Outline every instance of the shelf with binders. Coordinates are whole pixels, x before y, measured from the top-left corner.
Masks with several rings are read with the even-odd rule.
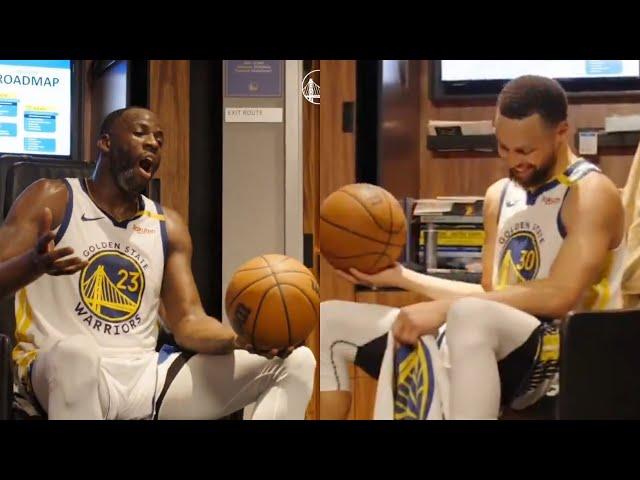
[[[484,240],[484,230],[482,212],[482,201],[474,198],[468,201],[461,197],[450,197],[452,205],[448,211],[421,213],[417,208],[419,200],[409,198],[403,199],[408,229],[408,236],[402,263],[408,268],[442,278],[475,283],[481,283],[481,257]]]
[[[474,152],[475,154],[496,156],[497,152],[497,145],[495,135],[491,134],[485,135],[427,135],[427,149],[438,154],[448,154],[458,152]]]

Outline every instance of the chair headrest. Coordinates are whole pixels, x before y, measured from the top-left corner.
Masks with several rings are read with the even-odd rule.
[[[94,164],[90,164],[83,162],[60,160],[51,161],[33,160],[19,161],[10,165],[7,169],[3,199],[0,200],[3,207],[0,213],[2,220],[6,217],[13,203],[20,194],[31,184],[40,179],[82,178],[90,175],[94,168]]]

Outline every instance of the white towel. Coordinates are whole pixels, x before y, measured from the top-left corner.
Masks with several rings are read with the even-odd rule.
[[[449,418],[449,379],[446,358],[446,348],[439,349],[435,338],[431,335],[424,335],[422,339],[430,354],[434,377],[433,386],[434,390],[431,406],[427,415],[427,420]],[[387,347],[382,362],[377,387],[373,419],[378,420],[394,420],[394,381],[394,362],[395,344],[393,336],[390,332],[387,341]]]

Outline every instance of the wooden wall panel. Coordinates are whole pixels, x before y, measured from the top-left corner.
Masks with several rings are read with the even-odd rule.
[[[320,108],[320,157],[319,180],[319,199],[320,203],[331,193],[343,185],[353,183],[355,179],[355,134],[343,132],[342,106],[344,102],[356,101],[355,66],[355,61],[328,61],[322,60],[320,64],[321,103]],[[335,275],[331,266],[325,259],[320,258],[320,288],[322,300],[335,299],[354,300],[353,286]]]
[[[354,61],[320,61],[320,76],[321,94],[319,118],[319,167],[318,206],[330,194],[341,186],[355,182],[355,134],[343,132],[342,106],[344,102],[352,102],[356,100],[356,70]],[[354,286],[337,276],[331,266],[323,257],[318,256],[321,301],[332,299],[354,300]],[[353,418],[353,412],[351,412],[349,418]]]
[[[382,93],[379,132],[381,137],[379,141],[380,154],[379,183],[397,198],[410,197],[417,198],[420,190],[420,109],[420,62],[405,60],[384,60],[383,65]]]
[[[484,195],[486,188],[492,183],[505,176],[508,171],[505,163],[493,154],[477,154],[470,152],[436,153],[427,149],[428,121],[434,119],[461,120],[480,120],[493,119],[495,109],[494,105],[478,106],[436,106],[429,100],[428,61],[420,61],[422,83],[421,114],[422,132],[421,141],[421,197],[433,197],[441,195]]]
[[[93,107],[92,94],[92,84],[90,72],[92,60],[81,60],[81,67],[82,96],[80,110],[80,116],[82,125],[80,127],[81,136],[80,157],[80,161],[90,162],[95,160],[95,153],[92,148],[96,141],[96,133],[92,128],[93,123],[92,114]]]
[[[343,132],[343,112],[342,107],[344,102],[355,102],[356,98],[355,75],[355,61],[320,61],[322,87],[320,113],[320,181],[319,186],[320,202],[335,190],[341,186],[355,181],[355,137],[353,133]]]
[[[149,101],[150,109],[158,115],[162,123],[165,133],[165,143],[163,147],[163,161],[157,176],[161,179],[161,198],[162,204],[175,209],[187,223],[189,216],[189,121],[190,89],[189,60],[150,60],[149,65]]]

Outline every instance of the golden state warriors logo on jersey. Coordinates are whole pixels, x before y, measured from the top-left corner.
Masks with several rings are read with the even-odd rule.
[[[517,231],[512,233],[503,248],[499,264],[498,287],[503,287],[507,285],[514,285],[535,279],[540,267],[540,250],[538,240],[533,232],[524,230],[526,231]]]
[[[80,275],[79,288],[82,300],[85,305],[94,316],[104,321],[118,323],[127,321],[134,316],[140,307],[145,285],[145,278],[143,270],[139,263],[132,257],[115,250],[100,251],[90,258],[87,266]]]

